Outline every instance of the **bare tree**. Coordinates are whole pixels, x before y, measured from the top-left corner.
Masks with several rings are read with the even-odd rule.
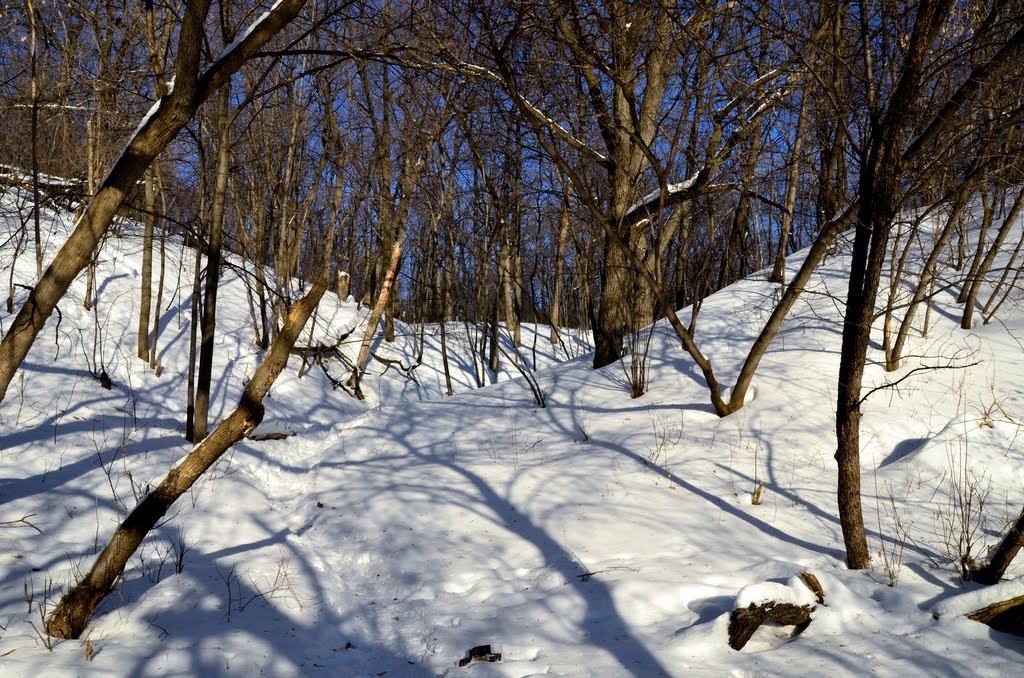
[[[1024,208],[1024,188],[1019,188],[1010,210],[1003,215],[1002,222],[973,276],[965,286],[968,290],[966,297],[961,323],[962,328],[968,330],[972,328],[974,311],[984,278],[990,270],[996,257],[1000,252],[1011,229]],[[979,240],[983,239],[980,233]]]
[[[139,358],[146,362],[150,361],[150,315],[153,301],[152,296],[153,242],[156,219],[156,194],[157,190],[155,171],[150,167],[144,178],[144,217],[143,256],[140,285],[140,309],[137,336],[137,353]],[[156,100],[167,94],[167,84],[164,74],[166,49],[170,39],[169,31],[165,30],[158,33],[153,0],[146,0],[144,7],[147,46],[151,71],[153,75]]]
[[[263,400],[278,376],[287,365],[289,353],[327,288],[329,279],[324,265],[324,272],[313,284],[307,294],[292,307],[277,337],[244,391],[236,409],[221,421],[212,433],[190,452],[182,462],[169,471],[164,480],[139,503],[119,526],[84,578],[63,596],[46,621],[46,632],[52,636],[69,639],[80,637],[96,606],[109,594],[128,561],[145,537],[180,496],[188,491],[201,476],[232,446],[254,430],[264,417]]]
[[[226,83],[219,92],[216,123],[218,149],[215,178],[208,226],[207,261],[201,324],[201,340],[197,378],[194,420],[190,428],[192,434],[191,443],[201,440],[207,435],[213,365],[214,338],[216,331],[216,312],[217,294],[220,284],[225,205],[230,157],[230,83]]]
[[[156,104],[96,192],[72,233],[30,294],[0,344],[0,401],[6,394],[7,388],[38,334],[75,277],[87,266],[113,219],[153,160],[191,118],[201,104],[299,12],[306,0],[281,0],[246,33],[245,38],[224,53],[204,71],[200,72],[200,50],[204,35],[204,22],[211,0],[198,0],[187,4],[178,35],[174,90]]]
[[[922,0],[911,15],[903,14],[912,25],[903,28],[891,23],[879,30],[862,5],[860,14],[861,64],[866,104],[867,136],[860,164],[856,222],[839,370],[836,418],[839,510],[849,568],[866,568],[870,562],[861,506],[860,473],[860,428],[863,379],[875,305],[891,227],[905,193],[907,176],[926,149],[945,144],[944,136],[956,113],[1000,67],[1019,60],[1024,43],[1024,26],[1009,24],[1010,33],[989,59],[972,69],[956,90],[926,117],[920,115],[922,80],[936,49],[935,41],[950,15],[953,0]],[[992,39],[989,34],[1002,6],[998,1],[974,31],[974,43]],[[879,74],[875,46],[881,44],[893,51],[899,42],[901,58],[880,65],[896,72]],[[908,128],[913,122],[919,132],[911,138]],[[893,82],[891,92],[884,89],[885,82]],[[909,28],[909,39],[901,32]]]

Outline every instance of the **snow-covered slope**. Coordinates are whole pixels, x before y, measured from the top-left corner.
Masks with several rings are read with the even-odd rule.
[[[785,675],[1016,675],[1024,641],[961,618],[931,614],[937,603],[966,590],[956,577],[961,498],[986,499],[981,513],[966,516],[978,556],[1024,504],[1021,423],[1024,419],[1024,316],[1016,299],[994,322],[965,333],[949,293],[938,296],[927,338],[915,337],[908,364],[894,375],[869,367],[871,386],[902,378],[924,364],[962,367],[922,371],[866,400],[863,430],[864,504],[875,566],[868,572],[846,571],[835,503],[833,408],[846,258],[829,259],[760,368],[748,406],[724,420],[713,415],[700,374],[667,328],[658,326],[650,350],[650,392],[632,400],[620,366],[594,371],[585,357],[558,364],[542,328],[535,348],[548,407],[538,408],[521,378],[474,390],[471,357],[452,358],[457,395],[445,399],[436,344],[428,340],[422,364],[408,372],[416,354],[411,328],[389,353],[407,369],[376,363],[366,403],[334,390],[318,367],[298,379],[298,357],[271,393],[264,430],[296,434],[283,440],[241,443],[183,500],[131,564],[119,589],[101,606],[83,641],[47,642],[40,618],[84,567],[140,494],[188,451],[182,437],[188,326],[191,251],[169,244],[168,276],[182,282],[168,282],[160,377],[133,357],[140,242],[128,224],[121,238],[109,238],[100,257],[98,310],[82,308],[83,279],[45,330],[0,409],[0,581],[0,675],[528,676]],[[727,622],[741,588],[789,579],[804,569],[816,574],[826,594],[806,632],[791,639],[785,629],[762,629],[741,653],[727,646]],[[775,290],[756,274],[705,301],[697,339],[728,384],[770,307]],[[245,285],[231,273],[222,289],[216,414],[228,411],[256,364]],[[338,336],[357,325],[356,306],[330,298],[320,312],[319,337]],[[502,661],[457,667],[472,647],[489,644]],[[91,373],[103,364],[116,385],[103,391]],[[17,263],[23,284],[31,284],[31,255]],[[760,482],[766,484],[759,506],[750,497]]]

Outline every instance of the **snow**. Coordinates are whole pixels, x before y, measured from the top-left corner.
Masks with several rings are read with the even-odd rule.
[[[45,641],[36,631],[62,591],[86,569],[127,509],[189,451],[183,435],[192,252],[170,240],[159,376],[134,357],[142,226],[129,223],[106,241],[98,259],[96,311],[83,309],[84,275],[44,329],[0,408],[0,591],[0,675],[406,676],[977,675],[1018,675],[1024,641],[956,615],[999,589],[964,594],[950,550],[957,484],[988,493],[974,552],[980,558],[1024,502],[1021,432],[1024,420],[1024,315],[1019,291],[997,322],[962,331],[954,287],[937,295],[928,337],[916,336],[905,368],[887,375],[873,350],[865,390],[969,350],[974,367],[921,372],[863,403],[864,507],[874,565],[866,572],[847,571],[835,504],[833,408],[841,324],[832,296],[845,293],[845,251],[825,262],[760,368],[749,404],[725,420],[713,415],[702,379],[670,330],[659,325],[650,348],[650,393],[631,400],[621,366],[592,370],[586,336],[552,350],[544,327],[525,325],[523,355],[533,361],[548,404],[539,409],[513,367],[475,389],[471,326],[447,325],[455,396],[445,398],[438,327],[426,327],[423,363],[417,364],[418,328],[398,324],[399,341],[374,348],[399,364],[371,362],[362,403],[333,388],[322,370],[295,357],[268,397],[263,432],[289,433],[287,439],[239,443],[172,511],[128,567],[123,580],[98,609],[82,641]],[[757,273],[704,301],[699,339],[723,383],[730,384],[769,309],[774,287]],[[235,265],[225,270],[218,323],[212,421],[230,411],[258,362],[245,285]],[[733,608],[769,598],[815,604],[811,624],[796,637],[787,629],[762,629],[740,653],[727,647],[727,625]],[[311,339],[355,354],[367,310],[329,294],[319,310]],[[68,234],[70,215],[42,210],[42,225],[53,248]],[[0,201],[0,244],[18,224],[18,202],[9,194]],[[471,647],[488,643],[501,662],[455,666]],[[16,284],[31,285],[35,262],[23,253],[14,270]],[[796,578],[804,570],[814,573],[826,594],[824,605]],[[0,280],[10,275],[11,249],[0,250]],[[92,376],[102,365],[115,382],[108,392]],[[1018,587],[1024,567],[1017,563],[1002,588]],[[761,505],[749,501],[758,482],[766,483]],[[345,376],[341,363],[326,362],[333,378]],[[13,317],[0,309],[0,332]],[[16,286],[15,310],[28,291]]]
[[[763,582],[752,584],[741,589],[736,598],[735,609],[745,608],[751,605],[760,605],[770,602],[800,606],[814,606],[818,603],[816,597],[804,583],[795,575],[786,584],[775,582]]]
[[[1007,581],[1003,581],[993,586],[979,588],[944,600],[935,605],[932,610],[936,617],[949,617],[969,614],[993,605],[997,603],[1024,596],[1024,577]]]
[[[7,182],[16,182],[25,185],[31,185],[33,179],[31,173],[25,172],[16,167],[0,164],[0,180]],[[61,186],[71,188],[80,187],[81,181],[43,173],[39,173],[39,177],[40,183],[49,186]]]
[[[134,140],[135,138],[146,126],[152,118],[160,109],[164,98],[162,97],[155,101],[141,119],[129,138],[130,140]],[[168,83],[169,90],[168,95],[173,83]]]
[[[625,216],[629,216],[639,210],[652,208],[656,202],[660,201],[661,197],[661,187],[648,194],[640,201],[631,206],[627,211]],[[695,174],[682,182],[667,184],[666,199],[670,198],[674,195],[687,191],[695,185],[700,175],[699,171]]]
[[[276,0],[271,8],[265,12],[238,34],[232,42],[223,49],[220,55],[214,62],[218,62],[222,60],[235,49],[265,20],[278,8],[283,0]]]

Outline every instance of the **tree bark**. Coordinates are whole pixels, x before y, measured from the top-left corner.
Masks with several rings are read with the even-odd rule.
[[[26,6],[28,17],[30,35],[29,50],[30,89],[31,105],[31,169],[32,175],[33,209],[36,273],[37,278],[41,276],[43,271],[43,256],[41,238],[38,145],[39,130],[38,117],[39,108],[38,95],[37,64],[36,13],[33,0],[26,0]]]
[[[204,23],[211,0],[195,0],[187,4],[179,33],[174,91],[159,102],[152,114],[135,134],[89,203],[74,230],[40,279],[9,328],[0,345],[0,401],[2,401],[13,378],[37,336],[74,279],[89,263],[117,213],[132,193],[146,169],[188,122],[201,104],[299,12],[306,0],[281,0],[234,49],[215,62],[203,73],[199,74],[199,58],[204,36]]]
[[[759,605],[751,604],[746,608],[736,609],[731,613],[728,628],[728,641],[731,648],[737,651],[742,649],[761,625],[766,622],[772,622],[779,625],[796,627],[796,632],[800,632],[810,623],[815,607],[810,605],[797,605],[786,602],[770,601]]]
[[[1001,579],[1021,548],[1024,547],[1024,511],[1022,511],[1014,523],[1007,531],[999,543],[991,553],[986,564],[974,571],[970,577],[972,581],[987,585],[994,585]]]
[[[888,336],[883,343],[886,349],[885,363],[887,371],[894,371],[900,367],[905,346],[918,308],[924,300],[928,290],[932,288],[939,260],[947,245],[972,191],[973,190],[966,186],[958,193],[944,227],[935,241],[922,269],[918,282],[914,290],[894,339],[890,341]],[[890,292],[889,307],[895,304]],[[907,241],[913,241],[910,236]],[[887,309],[887,315],[892,312]]]
[[[145,208],[143,246],[143,259],[140,286],[140,311],[137,336],[137,356],[145,362],[150,362],[150,316],[152,305],[152,275],[153,239],[156,217],[155,211],[156,201],[156,178],[152,166],[146,172],[144,178],[144,202]],[[164,74],[164,50],[167,41],[158,46],[155,22],[153,0],[145,0],[144,7],[147,46],[157,99],[167,95],[167,86]],[[159,315],[159,302],[156,309]]]
[[[959,291],[956,301],[960,305],[966,302],[970,287],[975,279],[985,252],[985,238],[993,222],[995,206],[992,201],[991,191],[984,191],[981,196],[982,200],[982,222],[978,232],[978,239],[975,246],[975,250],[970,262],[969,270]],[[963,241],[967,239],[962,237]]]
[[[565,257],[569,230],[571,223],[570,201],[571,195],[571,182],[566,178],[562,180],[563,185],[554,267],[554,282],[549,320],[550,324],[550,340],[553,347],[560,344],[559,331],[561,320],[561,300],[564,293]]]
[[[770,282],[781,284],[785,283],[785,269],[790,235],[794,219],[798,186],[800,177],[802,145],[807,116],[806,112],[810,93],[805,90],[802,94],[802,99],[797,121],[789,170],[787,191],[783,211],[778,244],[772,271],[769,277]]]
[[[221,89],[218,104],[217,124],[218,136],[218,152],[216,176],[210,214],[205,290],[203,305],[201,338],[197,379],[193,442],[200,440],[207,435],[213,360],[214,341],[216,329],[216,312],[217,294],[220,283],[221,253],[225,204],[230,156],[230,84],[226,83]]]
[[[892,221],[898,206],[903,165],[899,149],[905,126],[919,88],[926,55],[951,5],[951,0],[923,0],[919,6],[899,79],[883,113],[876,103],[870,54],[866,48],[864,54],[870,116],[870,138],[861,167],[857,216],[843,330],[838,381],[836,418],[838,483],[838,506],[847,556],[847,565],[852,569],[865,569],[870,563],[861,501],[860,432],[862,385],[875,306]],[[868,40],[868,29],[864,18],[862,39]]]
[[[80,637],[94,609],[111,590],[131,556],[148,533],[166,513],[173,503],[193,485],[229,448],[254,430],[264,417],[263,399],[286,364],[292,347],[326,290],[329,278],[322,274],[306,296],[293,306],[278,336],[243,393],[238,405],[180,464],[171,470],[157,488],[148,494],[120,525],[85,577],[61,599],[46,621],[46,632],[52,636],[68,639]]]
[[[152,302],[153,239],[155,224],[155,213],[156,199],[153,173],[150,169],[144,176],[144,203],[145,207],[142,261],[140,288],[140,302],[139,319],[137,329],[137,356],[145,362],[149,361],[149,342],[150,318]]]
[[[157,294],[155,302],[152,326],[149,345],[149,362],[151,369],[156,370],[159,376],[160,369],[158,353],[158,348],[160,333],[160,311],[162,304],[166,267],[167,221],[163,220],[160,236],[160,267],[157,284]],[[167,206],[165,194],[161,185],[159,170],[154,175],[154,179],[160,191],[161,205],[161,214],[167,214]]]
[[[361,400],[363,396],[360,389],[360,382],[369,358],[370,347],[385,309],[401,260],[403,239],[399,238],[394,242],[388,262],[388,267],[385,272],[383,282],[374,306],[371,312],[356,361],[348,385]]]
[[[1004,215],[1003,221],[994,239],[980,264],[974,271],[973,277],[969,278],[969,285],[964,285],[967,292],[961,323],[961,328],[967,330],[972,329],[975,306],[984,279],[1007,237],[1011,228],[1024,207],[1024,188],[1018,193],[1008,214]],[[983,235],[978,235],[980,240]]]

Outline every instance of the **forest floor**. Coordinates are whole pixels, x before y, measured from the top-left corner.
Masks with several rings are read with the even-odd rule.
[[[935,296],[926,337],[915,331],[905,367],[884,373],[879,345],[871,348],[864,413],[862,462],[864,507],[873,564],[867,571],[846,570],[836,504],[834,409],[847,260],[841,252],[825,262],[759,369],[747,406],[728,418],[715,417],[702,376],[664,324],[654,326],[646,358],[651,390],[631,400],[626,375],[638,349],[602,371],[591,369],[587,337],[566,335],[567,346],[552,347],[545,327],[523,326],[522,359],[546,396],[543,408],[506,358],[500,376],[476,389],[475,327],[455,322],[447,327],[454,395],[446,398],[437,327],[421,327],[401,324],[393,346],[378,340],[361,402],[331,385],[345,375],[340,361],[306,366],[297,354],[267,399],[267,419],[257,432],[284,438],[240,443],[177,505],[138,553],[79,641],[54,641],[42,634],[42,620],[140,497],[189,451],[184,432],[193,251],[168,240],[159,375],[134,356],[142,240],[133,223],[106,240],[98,262],[96,303],[86,311],[83,275],[43,331],[0,407],[0,676],[477,676],[1018,675],[1024,640],[952,614],[934,615],[935,606],[975,588],[957,577],[962,557],[982,558],[1024,503],[1024,295],[1016,291],[992,323],[961,331],[954,287]],[[725,385],[732,381],[779,291],[760,272],[706,299],[696,338]],[[212,422],[231,410],[258,361],[244,265],[233,259],[220,293]],[[806,570],[816,575],[825,593],[805,631],[794,637],[792,627],[763,627],[741,652],[728,647],[727,627],[733,607]],[[304,343],[332,343],[348,333],[343,351],[355,354],[366,309],[328,294]],[[0,212],[0,271],[10,274],[17,207],[8,195]],[[45,214],[50,254],[67,231],[66,214]],[[13,280],[30,286],[35,265],[30,250],[18,257]],[[483,644],[501,661],[458,663]],[[95,378],[103,369],[114,382],[108,391]],[[0,333],[14,316],[0,311]],[[27,292],[15,287],[15,310]]]

